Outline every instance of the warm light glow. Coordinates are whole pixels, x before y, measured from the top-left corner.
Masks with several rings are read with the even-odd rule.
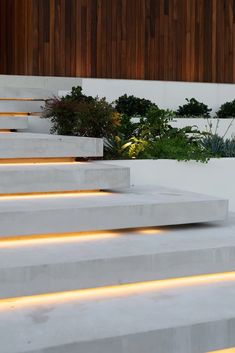
[[[40,116],[43,114],[40,112],[0,112],[0,116],[14,116],[18,117],[23,116],[21,117],[30,116]]]
[[[229,273],[223,273],[190,277],[154,281],[139,283],[127,284],[97,288],[85,289],[74,291],[39,295],[33,296],[14,298],[0,300],[0,312],[10,310],[13,306],[14,311],[18,309],[27,308],[38,305],[68,303],[72,301],[78,301],[99,300],[118,297],[118,298],[138,294],[146,293],[157,290],[163,290],[176,288],[209,285],[224,282],[235,281],[235,272],[231,272]]]
[[[137,230],[138,234],[149,235],[161,234],[164,233],[163,229],[155,228],[143,228],[145,229],[141,229]]]
[[[0,238],[0,249],[6,248],[30,246],[39,245],[43,246],[44,245],[64,243],[78,241],[84,242],[97,240],[101,239],[110,239],[115,237],[128,236],[138,233],[142,234],[142,230],[143,229],[127,229],[111,230],[87,231],[71,233],[44,234],[30,235],[26,236],[22,236],[8,237]],[[161,229],[155,229],[155,233],[150,233],[150,235],[158,234],[165,232]],[[144,234],[149,235],[149,233],[143,233]]]
[[[235,347],[233,348],[231,348],[220,350],[215,351],[211,352],[206,352],[209,353],[235,353]]]
[[[10,133],[13,132],[9,129],[0,129],[0,133]]]
[[[30,236],[9,237],[5,238],[1,238],[0,243],[0,249],[5,248],[21,247],[39,245],[57,244],[61,243],[78,242],[78,241],[87,242],[102,239],[109,239],[120,236],[122,234],[118,231],[113,230],[109,231],[91,231],[71,233],[51,234],[36,235]]]
[[[73,157],[67,157],[63,158],[24,158],[0,159],[0,167],[2,163],[3,164],[18,164],[22,165],[43,164],[53,164],[53,165],[57,163],[58,164],[63,164],[74,163],[72,164],[79,163],[87,163],[85,162],[76,162],[75,158]]]
[[[83,197],[102,196],[106,196],[111,194],[111,192],[102,191],[98,190],[88,190],[90,191],[84,190],[80,190],[82,191],[62,191],[64,192],[58,191],[54,192],[42,193],[19,194],[10,194],[8,195],[4,194],[0,195],[0,200],[8,200],[27,199],[37,199],[56,198],[60,198]]]

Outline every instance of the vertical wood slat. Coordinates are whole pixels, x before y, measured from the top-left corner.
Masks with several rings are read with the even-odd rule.
[[[235,0],[91,0],[0,0],[0,74],[12,74],[119,78],[159,80],[200,81],[204,82],[235,83]]]

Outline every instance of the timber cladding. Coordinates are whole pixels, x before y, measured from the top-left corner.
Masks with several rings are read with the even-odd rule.
[[[0,74],[91,77],[183,81],[193,81],[227,83],[235,83],[235,0],[0,0]]]

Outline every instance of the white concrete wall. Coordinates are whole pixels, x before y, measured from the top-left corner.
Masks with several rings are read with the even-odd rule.
[[[231,158],[224,158],[222,159],[212,159],[206,164],[192,161],[188,162],[180,162],[172,160],[136,160],[102,161],[102,163],[105,163],[130,167],[131,171],[131,185],[159,185],[207,194],[213,196],[217,196],[228,199],[230,204],[229,206],[231,211],[235,211],[235,189],[234,185],[235,175],[235,159]]]
[[[211,129],[212,133],[216,133],[220,136],[224,137],[225,138],[233,138],[235,135],[235,119],[219,119],[219,123],[216,119],[205,119],[201,118],[201,119],[192,118],[192,119],[181,118],[179,119],[174,119],[171,123],[171,125],[175,127],[182,128],[186,126],[195,126],[201,131],[205,131],[209,132],[210,130],[209,125],[212,124],[212,128]]]
[[[69,90],[73,86],[81,85],[81,78],[56,77],[36,76],[27,76],[5,75],[0,75],[0,95],[4,94],[5,97],[7,97],[7,94],[11,94],[11,88],[22,88],[22,94],[25,88],[27,91],[29,88],[43,90],[51,92],[57,96],[58,90]]]
[[[175,110],[180,105],[185,104],[185,98],[189,98],[193,97],[203,102],[213,109],[214,113],[222,103],[235,99],[235,84],[222,84],[200,83],[181,82],[159,81],[125,80],[103,79],[82,79],[82,86],[85,93],[93,96],[106,97],[109,102],[113,101],[123,94],[134,95],[141,98],[149,99],[159,105],[159,107],[166,109],[167,108]]]

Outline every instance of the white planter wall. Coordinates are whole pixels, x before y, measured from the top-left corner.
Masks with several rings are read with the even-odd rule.
[[[159,107],[166,109],[167,108],[175,110],[181,105],[185,103],[185,98],[189,98],[193,97],[203,102],[213,109],[213,112],[217,111],[220,105],[226,101],[229,101],[235,99],[235,84],[220,84],[185,82],[156,81],[128,80],[99,79],[82,79],[82,85],[84,93],[94,96],[105,97],[111,102],[115,100],[120,96],[124,94],[133,95],[137,96],[137,97],[149,99],[159,105]]]
[[[192,119],[181,118],[179,119],[174,119],[171,123],[171,125],[175,127],[182,128],[186,126],[195,126],[201,131],[209,131],[209,124],[213,124],[211,129],[214,134],[215,132],[220,136],[227,138],[231,138],[235,136],[235,120],[231,119],[219,119],[219,121],[218,128],[216,128],[217,123],[217,119],[209,119],[209,120],[201,118],[201,119],[192,118]],[[231,126],[229,125],[232,124]]]
[[[223,159],[212,159],[206,164],[192,161],[188,162],[180,162],[173,160],[137,160],[103,161],[101,163],[105,163],[130,167],[131,171],[131,185],[159,185],[207,194],[209,195],[222,197],[228,199],[230,203],[230,210],[235,211],[235,158],[225,158]]]

